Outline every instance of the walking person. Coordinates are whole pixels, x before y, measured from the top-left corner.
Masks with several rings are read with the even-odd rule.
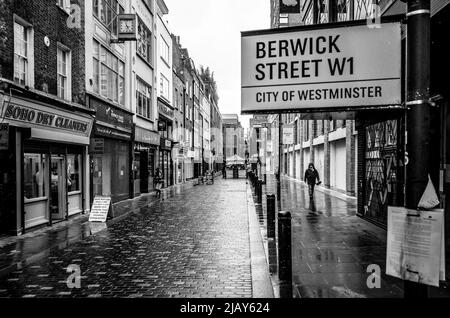
[[[315,185],[319,185],[321,183],[320,178],[318,172],[315,168],[313,163],[310,163],[307,170],[305,171],[304,180],[308,185],[310,200],[313,201],[314,199],[314,187]],[[316,180],[317,178],[317,182],[316,184]]]
[[[162,180],[162,174],[160,168],[156,168],[154,179],[153,181],[154,187],[156,191],[157,197],[159,197],[161,196]]]
[[[224,163],[222,169],[223,180],[224,179],[226,179],[227,178],[226,173],[227,175],[226,167],[226,163]]]

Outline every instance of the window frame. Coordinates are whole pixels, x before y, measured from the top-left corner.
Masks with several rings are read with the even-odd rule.
[[[160,96],[164,97],[166,100],[170,101],[170,95],[169,97],[170,91],[170,86],[169,81],[162,72],[161,74],[160,72]],[[167,88],[165,88],[164,83],[168,84],[167,85]],[[165,89],[166,91],[166,92],[164,91]]]
[[[153,44],[152,42],[153,36],[152,32],[147,26],[142,19],[138,16],[137,17],[137,24],[138,30],[137,34],[136,47],[136,54],[151,66],[153,65]],[[147,40],[143,41],[146,46],[147,53],[147,57],[146,57],[141,53],[139,49],[139,45],[140,39],[141,39],[139,30],[140,28],[144,28],[144,32],[145,30],[147,34]]]
[[[15,14],[13,16],[13,41],[14,45],[13,50],[13,81],[17,84],[21,85],[25,86],[34,87],[34,30],[33,25],[28,22]],[[15,28],[16,24],[22,27],[27,38],[26,43],[26,48],[27,56],[20,56],[19,53],[16,53],[16,35]],[[20,83],[20,79],[16,82],[16,56],[26,59],[26,65],[24,73],[24,83],[22,84]]]
[[[126,83],[125,68],[125,62],[110,50],[107,46],[103,45],[100,41],[94,38],[93,41],[93,46],[98,46],[98,57],[93,52],[93,73],[94,83],[93,92],[119,105],[125,108],[126,95],[125,97],[126,92],[125,87]],[[107,77],[106,90],[106,94],[103,94],[103,89],[101,85],[103,66],[105,67],[107,72],[106,79]],[[116,87],[110,86],[109,75],[111,72],[117,74]],[[115,100],[109,96],[109,89],[115,90],[117,96],[117,100]],[[105,52],[105,61],[102,61],[102,48]],[[97,67],[97,72],[98,80],[96,83],[95,74],[95,70]],[[121,79],[123,84],[122,91],[122,97],[120,93]],[[117,64],[117,70],[114,70],[114,65]],[[110,62],[111,66],[108,65],[108,59]],[[122,74],[120,74],[120,70],[122,70]]]
[[[114,37],[118,37],[118,29],[119,29],[117,16],[124,13],[125,11],[124,7],[121,5],[119,0],[92,0],[92,11],[94,16]],[[101,7],[105,5],[110,8],[111,20],[110,22],[102,20],[101,11]],[[111,4],[108,2],[114,2],[117,8],[113,11]],[[106,10],[104,14],[107,16],[109,10]],[[116,16],[113,18],[113,14]],[[99,4],[102,3],[102,5]]]
[[[162,35],[161,34],[162,43],[160,47],[160,55],[162,60],[168,65],[169,65],[170,61],[170,49],[169,45],[166,41]],[[167,56],[165,56],[166,54],[164,53],[167,53]],[[165,49],[167,50],[164,50]]]
[[[72,99],[72,51],[67,47],[61,44],[62,43],[57,43],[57,96],[62,99],[69,101],[73,100]],[[60,74],[59,71],[59,59],[60,57],[59,52],[61,52],[65,55],[66,59],[66,72],[65,76],[66,80],[66,86],[64,90],[64,96],[60,96],[59,85],[59,77],[65,75]]]
[[[141,78],[138,76],[136,76],[136,114],[145,118],[152,121],[154,120],[153,112],[152,91],[152,86],[150,85]],[[138,108],[139,104],[139,99],[142,95],[143,102],[145,97],[145,99],[147,107],[147,115],[143,113],[145,113],[144,108],[142,108],[142,112],[140,113]],[[142,91],[142,90],[139,89],[139,86],[146,89],[146,93],[150,96],[145,96]]]

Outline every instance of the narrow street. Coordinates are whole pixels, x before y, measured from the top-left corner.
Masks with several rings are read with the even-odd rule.
[[[53,250],[41,260],[0,278],[0,297],[209,297],[252,297],[252,285],[248,218],[246,201],[247,193],[245,179],[216,179],[214,185],[198,185],[157,201],[101,231],[63,249]],[[81,270],[81,288],[68,288],[67,281],[70,274],[65,271],[70,264],[79,265]]]

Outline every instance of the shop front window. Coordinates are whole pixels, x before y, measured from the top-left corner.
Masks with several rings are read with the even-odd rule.
[[[79,154],[68,154],[67,157],[67,182],[68,192],[80,191],[81,189],[81,175],[82,171],[81,166],[81,155]]]
[[[45,163],[46,159],[46,154],[24,154],[24,195],[25,199],[45,198],[47,194],[46,189],[47,180]]]

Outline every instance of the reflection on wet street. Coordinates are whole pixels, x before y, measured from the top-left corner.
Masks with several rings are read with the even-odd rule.
[[[263,236],[273,285],[277,297],[311,298],[334,297],[332,298],[403,297],[403,282],[398,279],[385,275],[386,231],[356,216],[356,202],[350,198],[346,200],[326,194],[324,190],[315,188],[314,202],[310,202],[307,186],[290,178],[282,178],[282,191],[281,210],[290,211],[292,215],[292,282],[278,281],[277,254],[277,241],[267,238],[266,221],[267,208],[265,194],[276,193],[276,182],[271,175],[267,180],[267,184],[263,187],[264,195],[258,215]],[[379,265],[381,272],[381,288],[368,288],[367,281],[371,273],[367,273],[367,267],[371,264]],[[280,208],[278,204],[276,214]]]

